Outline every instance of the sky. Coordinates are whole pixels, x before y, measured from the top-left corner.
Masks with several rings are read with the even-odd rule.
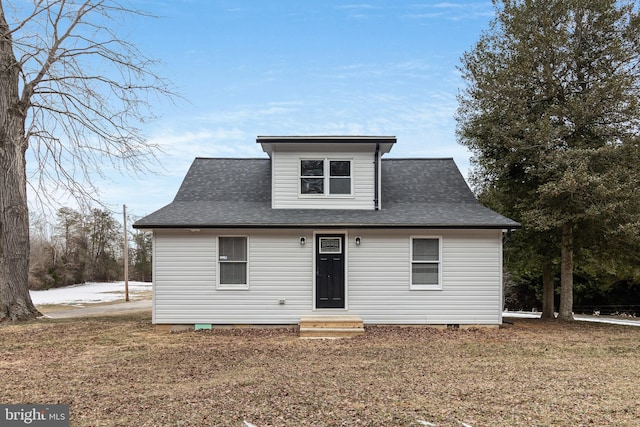
[[[447,2],[412,0],[347,1],[329,0],[131,0],[133,5],[152,14],[158,18],[136,18],[122,27],[123,35],[147,55],[163,62],[157,71],[170,80],[181,97],[155,106],[154,112],[160,119],[145,126],[144,133],[148,140],[162,147],[156,174],[112,176],[107,180],[97,179],[101,200],[120,215],[124,203],[133,219],[149,214],[172,201],[194,157],[266,158],[256,140],[257,135],[394,135],[398,141],[387,157],[453,157],[464,175],[468,174],[470,153],[457,142],[455,132],[456,95],[464,86],[457,67],[464,52],[471,49],[495,14],[491,1],[456,0]]]

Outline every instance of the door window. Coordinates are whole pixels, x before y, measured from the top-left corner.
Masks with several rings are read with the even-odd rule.
[[[331,237],[321,237],[319,240],[320,244],[319,253],[324,254],[331,254],[342,253],[341,243],[342,239],[338,237],[335,238]]]

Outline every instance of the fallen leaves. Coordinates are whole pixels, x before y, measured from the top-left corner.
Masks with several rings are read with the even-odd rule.
[[[347,340],[299,340],[295,328],[227,329],[171,334],[156,333],[147,317],[122,317],[38,322],[0,327],[0,369],[3,401],[10,403],[69,403],[73,426],[199,426],[203,425],[240,426],[244,421],[257,426],[420,426],[424,422],[443,427],[464,425],[477,426],[583,425],[633,425],[640,417],[640,396],[636,376],[640,368],[640,328],[592,324],[561,324],[532,320],[518,321],[514,327],[494,330],[438,330],[426,328],[368,327],[365,335]]]

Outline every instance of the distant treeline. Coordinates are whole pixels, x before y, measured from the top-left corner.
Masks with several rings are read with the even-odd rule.
[[[87,213],[82,213],[66,207],[58,210],[54,226],[32,220],[30,241],[31,245],[30,256],[29,289],[43,289],[93,281],[106,282],[124,279],[124,241],[122,224],[116,220],[109,210],[94,209]],[[151,266],[152,242],[150,233],[135,231],[129,233],[129,280],[151,281]]]

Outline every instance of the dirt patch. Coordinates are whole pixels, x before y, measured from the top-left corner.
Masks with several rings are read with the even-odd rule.
[[[637,374],[640,370],[640,328],[585,323],[565,324],[535,320],[516,320],[514,326],[492,330],[437,330],[425,328],[368,327],[365,335],[348,340],[301,340],[294,329],[228,329],[168,334],[154,331],[147,313],[128,316],[38,321],[29,324],[0,326],[0,373],[3,379],[0,389],[4,403],[69,403],[72,426],[240,426],[244,419],[258,426],[420,426],[422,420],[442,426],[459,426],[458,420],[474,426],[584,425],[635,425],[640,416]]]

